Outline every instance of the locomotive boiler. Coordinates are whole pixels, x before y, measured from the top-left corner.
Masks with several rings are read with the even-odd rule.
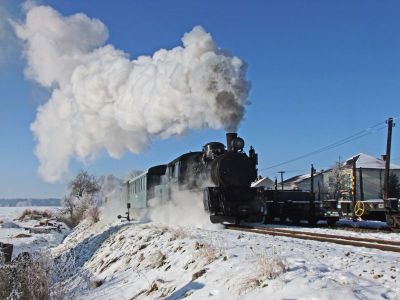
[[[255,181],[257,177],[257,155],[251,146],[248,155],[243,151],[244,147],[244,140],[235,133],[226,133],[227,140],[226,151],[223,144],[219,143],[209,143],[204,146],[202,154],[206,172],[205,178],[210,178],[214,185],[204,187],[203,192],[203,201],[205,210],[210,213],[210,219],[212,223],[229,222],[233,222],[237,223],[242,220],[258,222],[262,220],[265,210],[265,206],[261,198],[257,196],[257,189],[251,187],[251,182]]]

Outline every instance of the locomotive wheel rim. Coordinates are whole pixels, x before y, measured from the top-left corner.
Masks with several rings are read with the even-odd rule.
[[[365,210],[364,203],[361,201],[357,201],[354,208],[355,214],[357,217],[361,217],[364,214]]]

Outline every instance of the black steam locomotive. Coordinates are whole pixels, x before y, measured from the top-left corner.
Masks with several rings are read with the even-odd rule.
[[[323,208],[321,201],[315,201],[314,193],[297,191],[264,190],[263,188],[252,188],[251,183],[257,179],[257,171],[258,157],[252,146],[247,155],[244,151],[244,140],[235,133],[227,133],[227,145],[217,142],[206,143],[201,152],[191,152],[183,154],[166,165],[161,165],[153,167],[136,177],[126,182],[123,187],[123,197],[130,207],[141,209],[148,207],[149,200],[156,199],[160,202],[170,201],[174,190],[187,190],[203,193],[203,199],[204,209],[209,212],[211,223],[219,223],[223,222],[238,223],[243,220],[254,222],[271,222],[277,219],[284,221],[288,218],[294,222],[306,220],[312,223],[325,218],[332,224],[339,218],[336,208],[329,209]]]

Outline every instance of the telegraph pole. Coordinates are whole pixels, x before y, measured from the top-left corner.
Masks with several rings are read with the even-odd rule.
[[[283,179],[283,173],[284,175],[285,171],[279,171],[276,173],[280,173],[281,175],[281,190],[284,190]]]
[[[314,175],[316,170],[314,168],[312,163],[311,165],[311,174],[310,181],[311,179],[310,186],[311,195],[310,204],[310,218],[309,222],[312,223],[314,222],[315,218],[315,202],[314,183]]]
[[[359,176],[360,192],[360,200],[363,201],[365,200],[364,197],[363,179],[362,167],[360,167],[359,170]]]
[[[394,124],[393,123],[393,118],[387,118],[389,119],[385,122],[388,124],[387,142],[385,160],[385,168],[384,187],[384,193],[383,197],[385,201],[388,198],[389,188],[389,182],[390,162],[391,149],[392,129]]]
[[[314,193],[314,175],[316,170],[314,168],[312,163],[311,165],[311,174],[310,178],[311,176],[310,180],[311,178],[310,185],[310,190],[313,195]]]
[[[356,170],[356,162],[358,158],[358,156],[356,157],[354,157],[352,161],[352,214],[353,220],[356,220],[355,210],[355,206],[357,199],[357,189]]]

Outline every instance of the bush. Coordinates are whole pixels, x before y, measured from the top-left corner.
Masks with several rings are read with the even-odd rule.
[[[50,267],[49,261],[43,256],[32,257],[29,253],[25,252],[17,256],[12,262],[12,263],[0,265],[0,299],[16,299],[27,300],[36,299],[45,300],[50,299],[49,279]]]

